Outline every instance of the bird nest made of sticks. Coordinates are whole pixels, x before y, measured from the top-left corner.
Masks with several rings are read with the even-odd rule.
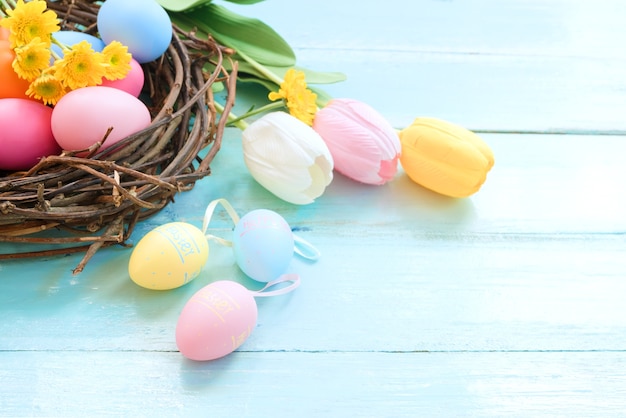
[[[31,257],[78,252],[86,253],[73,272],[80,272],[96,251],[104,246],[125,243],[137,222],[159,212],[181,191],[190,190],[198,180],[210,174],[209,165],[219,149],[228,113],[234,102],[236,75],[236,66],[230,60],[231,51],[210,39],[199,39],[192,33],[185,33],[174,25],[172,40],[164,55],[153,62],[142,64],[145,80],[141,97],[151,111],[151,125],[107,148],[96,145],[84,153],[66,152],[43,158],[30,170],[21,172],[0,171],[0,242],[17,243],[6,247],[18,247],[26,250],[0,253],[0,259]],[[76,30],[96,35],[97,4],[89,1],[77,2],[68,0],[48,2],[48,8],[57,12],[63,30]],[[217,82],[225,86],[225,103],[221,112],[216,111],[213,87]]]

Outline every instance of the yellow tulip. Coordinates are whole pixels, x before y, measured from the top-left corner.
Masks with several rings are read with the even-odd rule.
[[[402,130],[399,134],[402,147],[400,162],[404,170],[411,179],[422,186],[438,193],[453,197],[467,197],[478,191],[485,181],[487,175],[494,163],[493,152],[481,138],[470,130],[452,123],[434,118],[421,117],[415,119],[411,125]]]

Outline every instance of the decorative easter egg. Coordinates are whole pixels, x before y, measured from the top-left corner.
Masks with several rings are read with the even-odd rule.
[[[103,79],[101,86],[113,87],[124,91],[136,97],[140,95],[144,84],[145,78],[143,70],[140,64],[135,59],[131,59],[130,65],[131,69],[123,79],[111,80]]]
[[[258,209],[250,212],[241,218],[235,227],[233,235],[233,249],[236,261],[241,270],[252,279],[263,282],[267,282],[276,279],[286,271],[293,257],[294,249],[294,240],[292,231],[284,218],[277,213],[266,209]]]
[[[18,98],[27,99],[26,91],[28,90],[30,82],[21,78],[15,72],[12,67],[12,63],[15,58],[15,54],[11,48],[9,40],[0,39],[0,98]]]
[[[6,28],[2,27],[0,27],[0,40],[8,40],[10,35],[10,31]],[[0,19],[1,21],[1,17]]]
[[[179,317],[176,328],[176,343],[182,355],[192,360],[201,361],[213,360],[227,355],[240,347],[249,336],[256,325],[258,313],[256,302],[251,292],[239,283],[224,280],[211,283],[194,294],[185,305]]]
[[[15,98],[1,98],[0,103],[0,169],[7,170],[25,170],[31,168],[43,157],[60,153],[60,149],[53,136],[50,125],[51,121],[52,109],[37,101]]]
[[[139,241],[131,254],[128,267],[130,278],[137,284],[145,288],[157,290],[167,290],[182,286],[197,277],[208,259],[209,251],[208,243],[202,232],[193,225],[182,222],[172,222],[160,226],[150,231]]]
[[[107,44],[115,40],[127,46],[128,50],[139,63],[144,63],[152,61],[158,58],[167,50],[172,38],[172,24],[168,14],[155,0],[106,0],[102,5],[97,16],[97,26],[101,37]]]
[[[53,36],[59,42],[69,47],[70,47],[84,40],[86,40],[91,46],[94,51],[100,52],[105,48],[105,43],[98,37],[85,33],[77,31],[56,31]],[[62,47],[52,43],[51,49],[61,57],[64,55]]]
[[[104,138],[108,129],[113,128],[102,146],[107,147],[118,142],[122,139],[147,127],[151,121],[151,116],[145,104],[137,98],[126,92],[115,88],[103,86],[91,86],[74,90],[68,93],[59,100],[55,106],[52,115],[52,131],[56,140],[64,150],[83,150],[88,148]]]

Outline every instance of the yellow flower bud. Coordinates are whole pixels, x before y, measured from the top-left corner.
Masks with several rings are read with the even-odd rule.
[[[414,120],[414,122],[399,133],[402,149],[400,159],[401,164],[404,170],[411,179],[422,186],[441,194],[453,197],[466,197],[478,191],[486,179],[486,175],[494,164],[494,158],[492,150],[479,136],[463,127],[435,118],[422,117]]]

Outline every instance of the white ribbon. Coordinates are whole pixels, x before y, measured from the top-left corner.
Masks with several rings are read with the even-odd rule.
[[[294,273],[287,273],[282,275],[277,279],[266,283],[266,284],[262,289],[255,291],[251,291],[254,297],[269,297],[274,296],[283,295],[292,291],[298,287],[301,283],[299,275]],[[291,282],[291,284],[287,286],[274,290],[270,291],[266,290],[281,283],[285,283],[286,282]]]
[[[231,247],[233,245],[232,241],[210,234],[206,233],[210,222],[217,207],[220,203],[229,215],[235,225],[239,222],[240,217],[230,203],[225,198],[218,198],[209,203],[205,211],[202,230],[206,237],[223,245]],[[320,258],[321,254],[319,250],[307,241],[292,232],[294,243],[294,252],[303,258],[314,261]]]

